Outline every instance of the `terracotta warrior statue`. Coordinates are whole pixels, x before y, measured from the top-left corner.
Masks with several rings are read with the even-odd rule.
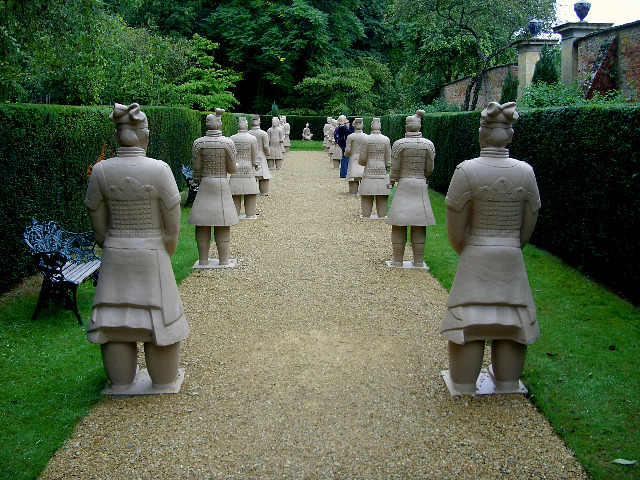
[[[371,134],[364,139],[358,161],[364,168],[363,176],[358,191],[361,197],[362,218],[371,218],[374,196],[376,201],[377,218],[385,218],[390,191],[388,187],[388,178],[386,169],[390,165],[391,155],[391,147],[389,138],[381,133],[381,125],[380,118],[376,117],[371,124]]]
[[[255,177],[255,173],[259,166],[258,145],[256,138],[248,132],[248,122],[245,116],[238,117],[238,132],[230,137],[235,146],[237,154],[237,171],[230,176],[229,183],[230,189],[238,216],[240,215],[242,199],[244,196],[245,215],[247,219],[253,218],[257,218],[256,211],[257,199],[259,191],[258,184]]]
[[[406,117],[406,133],[405,137],[394,142],[391,153],[392,158],[389,179],[389,186],[390,190],[397,183],[397,187],[388,213],[386,223],[393,226],[391,236],[393,252],[392,267],[404,267],[403,259],[407,235],[407,227],[411,225],[411,240],[413,252],[413,267],[424,267],[423,259],[426,234],[426,226],[435,225],[435,218],[432,211],[428,193],[426,177],[432,174],[434,168],[435,148],[431,141],[422,137],[421,126],[421,118],[425,110],[418,110],[415,115]]]
[[[290,137],[290,125],[286,120],[286,116],[280,116],[280,120],[284,135],[284,140],[283,144],[284,150],[284,154],[288,153],[290,149],[291,144]]]
[[[325,153],[329,154],[329,150],[331,146],[331,140],[333,139],[333,135],[332,128],[333,130],[332,121],[332,117],[327,117],[327,123],[324,125],[323,130],[324,139],[323,140],[323,146]]]
[[[355,131],[347,137],[344,155],[349,158],[349,161],[347,169],[347,179],[349,187],[349,195],[356,196],[358,192],[358,188],[365,168],[358,163],[361,147],[367,135],[367,134],[363,132],[363,119],[359,117],[356,117],[353,124]]]
[[[232,140],[222,135],[222,117],[223,109],[217,107],[216,115],[210,114],[206,116],[206,135],[195,140],[192,149],[194,172],[193,181],[200,185],[188,220],[189,224],[195,225],[195,233],[199,256],[197,268],[209,268],[213,266],[232,266],[229,256],[230,242],[230,226],[240,223],[231,193],[227,174],[235,173],[237,169],[236,158],[236,149]],[[211,240],[211,227],[214,227],[214,237],[218,252],[218,264],[210,265],[209,253]]]
[[[342,149],[335,139],[335,133],[340,126],[338,119],[332,119],[331,140],[331,144],[329,154],[332,165],[334,169],[340,169],[340,167],[342,156]]]
[[[440,332],[448,341],[451,383],[456,392],[474,394],[482,362],[485,342],[491,339],[492,378],[498,392],[518,392],[519,379],[523,369],[527,346],[537,340],[540,333],[536,318],[536,312],[521,251],[532,235],[541,205],[535,175],[530,165],[509,157],[507,146],[513,138],[512,124],[517,120],[516,104],[512,102],[501,105],[493,101],[482,111],[479,131],[480,157],[460,163],[453,174],[446,198],[448,235],[451,246],[460,255],[457,271],[450,293]]]
[[[267,161],[270,152],[269,145],[269,136],[265,131],[260,128],[260,116],[256,114],[252,114],[252,125],[249,133],[256,138],[258,146],[259,166],[255,174],[256,179],[258,180],[259,192],[260,195],[269,196],[269,181],[271,177]]]
[[[311,141],[313,136],[313,135],[310,130],[309,125],[309,123],[307,122],[304,129],[303,128],[302,136],[302,140],[307,141]]]
[[[97,244],[103,249],[100,278],[95,291],[91,321],[87,328],[87,338],[92,343],[100,344],[105,371],[110,382],[108,393],[176,393],[181,382],[179,369],[180,341],[187,337],[189,330],[169,257],[176,251],[180,225],[180,196],[171,168],[162,161],[146,157],[149,135],[147,119],[137,103],[129,106],[116,104],[109,118],[117,124],[116,140],[120,146],[115,157],[98,162],[92,169],[85,200]],[[148,374],[152,386],[145,391],[137,381],[137,342],[144,342],[147,371],[140,372],[139,377]]]
[[[283,149],[284,135],[283,131],[279,126],[279,121],[278,117],[272,117],[272,126],[267,131],[269,139],[269,154],[267,155],[268,165],[270,169],[276,167],[276,163],[278,160],[281,166],[284,156],[284,147]]]

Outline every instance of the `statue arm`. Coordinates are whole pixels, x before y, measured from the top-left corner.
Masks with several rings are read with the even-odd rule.
[[[172,206],[174,207],[168,208],[163,201],[159,202],[158,201],[163,225],[164,241],[165,248],[170,256],[172,256],[177,247],[180,225],[180,220],[181,214],[179,204]]]
[[[446,208],[447,232],[450,245],[458,255],[460,255],[464,246],[464,241],[466,236],[467,228],[470,218],[470,203],[467,203],[460,212],[448,206]]]
[[[231,174],[236,173],[238,166],[236,160],[237,153],[234,145],[230,140],[230,143],[226,145],[227,157],[226,162],[226,166],[227,172]]]
[[[470,185],[466,175],[463,169],[458,166],[454,172],[450,183],[445,201],[446,205],[447,231],[448,237],[450,244],[456,253],[460,254],[463,248],[471,215],[471,194]]]
[[[201,179],[202,175],[202,162],[200,150],[194,143],[194,147],[192,151],[193,175],[193,180],[195,183],[199,183]]]
[[[528,243],[535,228],[541,204],[537,184],[533,170],[529,167],[530,169],[526,177],[527,200],[524,205],[522,222],[520,232],[520,237],[521,249]]]
[[[399,181],[400,177],[401,170],[401,166],[400,151],[396,155],[391,157],[391,161],[390,172],[389,176],[390,184],[392,185]]]
[[[347,137],[344,155],[346,156],[344,157],[349,157],[351,156],[352,140],[350,137]]]
[[[358,160],[358,163],[363,166],[366,166],[367,163],[368,147],[366,143],[365,143],[361,146],[360,153]]]
[[[425,175],[426,177],[430,176],[433,172],[434,168],[435,150],[433,143],[429,142],[429,144],[427,148],[427,159],[425,163]]]
[[[98,172],[101,170],[95,165],[89,180],[85,202],[88,209],[89,216],[96,243],[102,248],[108,230],[108,209],[100,190],[98,179]]]

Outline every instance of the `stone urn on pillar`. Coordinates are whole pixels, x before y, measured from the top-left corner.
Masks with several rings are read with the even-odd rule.
[[[584,21],[590,9],[591,4],[589,2],[582,0],[580,0],[574,4],[574,10],[578,17],[580,21]]]

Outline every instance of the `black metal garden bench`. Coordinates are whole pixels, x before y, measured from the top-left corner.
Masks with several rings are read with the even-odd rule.
[[[188,192],[187,198],[185,203],[185,207],[192,205],[194,201],[198,191],[198,185],[192,185],[193,175],[193,168],[188,166],[182,165],[182,174],[186,182],[189,189]]]
[[[29,249],[38,269],[44,277],[37,304],[32,319],[36,318],[42,309],[48,306],[51,301],[73,311],[77,318],[80,325],[83,324],[77,308],[76,293],[78,286],[90,277],[96,286],[101,259],[95,252],[95,240],[92,232],[75,233],[66,231],[55,221],[40,222],[32,218],[31,223],[24,231],[23,238]]]

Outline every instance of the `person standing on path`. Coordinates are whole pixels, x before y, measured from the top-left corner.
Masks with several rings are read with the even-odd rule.
[[[334,133],[334,138],[341,151],[340,174],[340,178],[347,178],[347,170],[349,161],[349,157],[345,156],[345,151],[347,138],[350,134],[354,133],[354,129],[350,125],[348,120],[345,115],[340,115],[338,119],[338,127]]]

